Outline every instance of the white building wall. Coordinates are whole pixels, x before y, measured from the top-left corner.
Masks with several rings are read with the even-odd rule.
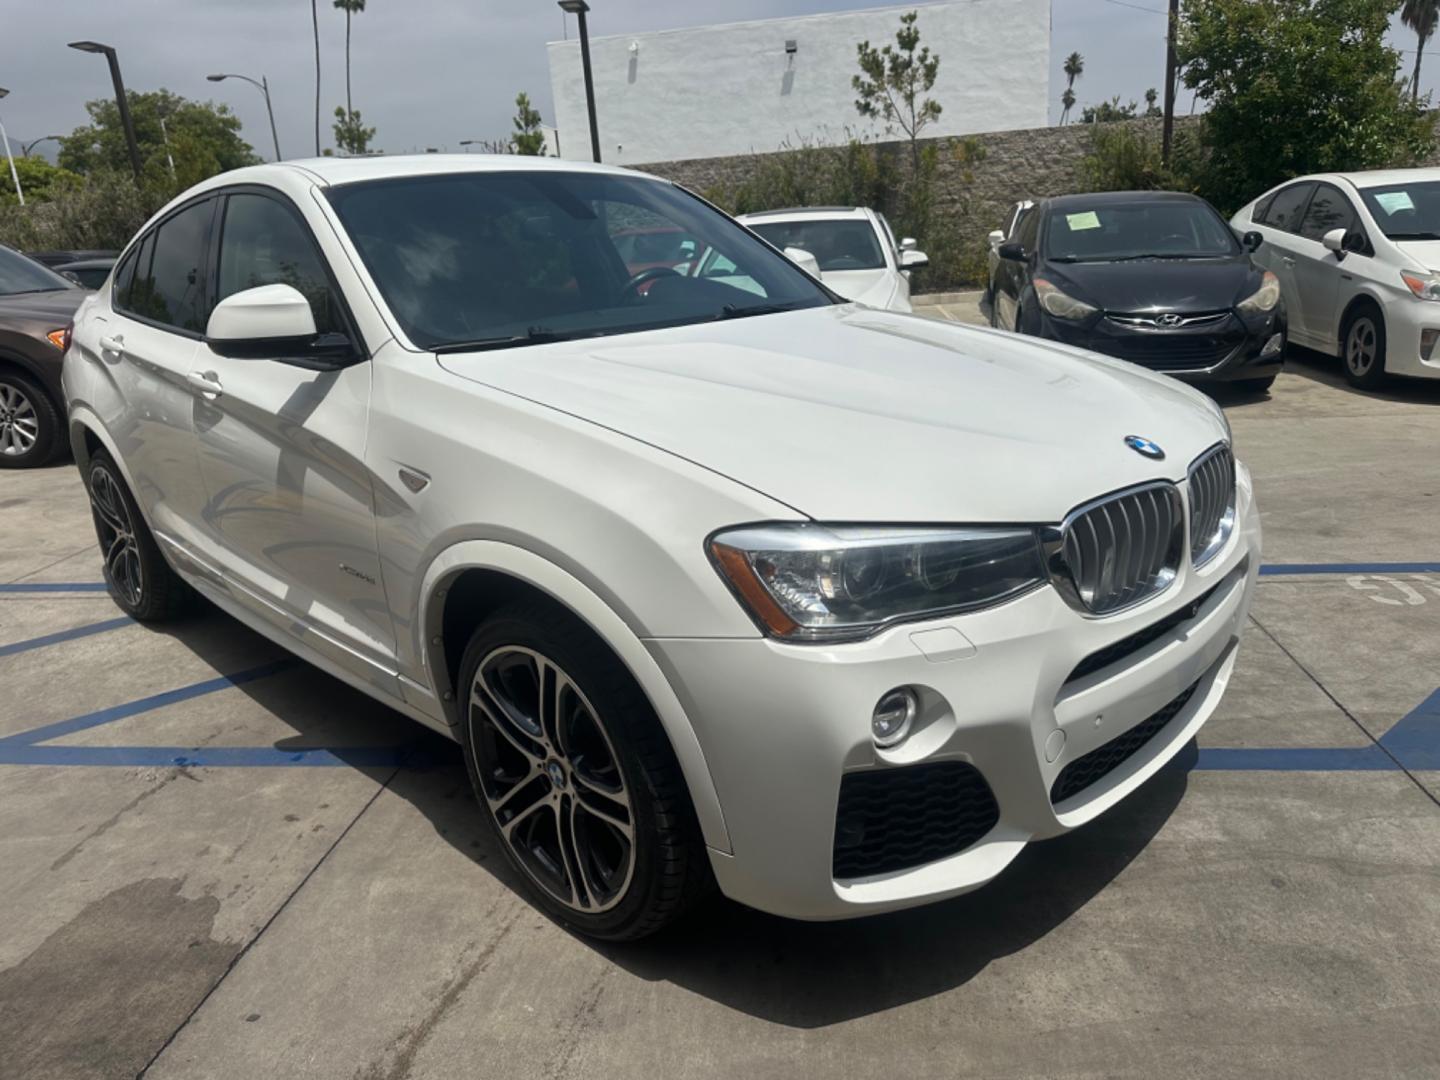
[[[942,117],[923,131],[929,137],[1046,126],[1047,122],[1051,0],[949,0],[942,2],[709,26],[644,34],[592,37],[590,41],[602,159],[610,163],[629,164],[772,151],[804,137],[832,143],[845,141],[847,132],[884,139],[884,126],[864,119],[856,112],[852,76],[857,73],[856,46],[865,39],[878,48],[893,41],[901,13],[916,9],[922,44],[941,57],[938,78],[930,96],[943,105]],[[588,160],[590,149],[579,42],[573,38],[547,45],[552,89],[563,157]],[[592,26],[605,24],[598,6],[592,13]],[[787,57],[786,40],[794,40],[797,52]]]

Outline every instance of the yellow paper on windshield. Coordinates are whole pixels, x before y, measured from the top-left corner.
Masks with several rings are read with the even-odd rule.
[[[1400,211],[1413,210],[1414,204],[1408,192],[1402,190],[1395,192],[1379,192],[1374,196],[1376,203],[1388,214],[1393,214]]]
[[[1066,215],[1067,225],[1071,231],[1080,231],[1098,229],[1102,226],[1095,211],[1089,211],[1081,213]]]

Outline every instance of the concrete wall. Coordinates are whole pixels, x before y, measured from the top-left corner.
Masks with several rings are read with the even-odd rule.
[[[773,151],[798,138],[843,143],[849,131],[872,138],[886,137],[882,126],[863,120],[855,110],[851,78],[857,71],[856,46],[866,39],[878,48],[893,41],[901,13],[916,9],[922,44],[940,57],[939,75],[931,95],[945,111],[925,133],[940,136],[1041,126],[1047,122],[1051,0],[953,0],[947,2],[709,26],[647,34],[595,37],[590,40],[602,158],[609,163],[628,164]],[[551,83],[563,157],[588,160],[590,147],[578,40],[548,44]],[[787,57],[786,40],[794,40],[797,52]]]

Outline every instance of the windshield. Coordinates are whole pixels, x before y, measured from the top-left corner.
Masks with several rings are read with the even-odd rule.
[[[1043,254],[1048,260],[1081,262],[1152,258],[1215,258],[1235,255],[1240,250],[1229,226],[1206,204],[1195,201],[1149,201],[1117,204],[1107,203],[1088,208],[1077,202],[1049,214]]]
[[[1428,181],[1361,189],[1360,194],[1377,225],[1386,237],[1392,240],[1440,240],[1440,181]]]
[[[671,184],[646,178],[588,173],[506,170],[362,182],[330,189],[329,198],[394,315],[417,346],[428,349],[490,348],[618,333],[829,304],[835,302],[805,274],[725,216]]]
[[[814,255],[822,272],[836,271],[882,269],[886,265],[876,233],[868,221],[861,219],[832,219],[826,220],[782,221],[750,221],[747,226],[777,248],[793,247],[802,249]]]
[[[7,248],[0,246],[0,295],[11,295],[62,290],[74,288],[72,283],[39,263]]]

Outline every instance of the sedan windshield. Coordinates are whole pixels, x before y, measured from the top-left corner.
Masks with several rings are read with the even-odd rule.
[[[65,290],[75,287],[72,283],[41,264],[8,248],[0,247],[0,295],[12,295]]]
[[[507,170],[360,182],[330,189],[330,200],[397,320],[417,347],[447,351],[505,347],[771,313],[833,303],[830,293],[727,217],[671,184],[646,178],[575,172]]]
[[[1228,257],[1239,253],[1238,245],[1228,225],[1205,203],[1186,201],[1151,201],[1117,204],[1107,203],[1088,208],[1078,204],[1050,212],[1043,255],[1049,260],[1063,262],[1115,261],[1154,258],[1174,259]]]
[[[775,222],[753,221],[748,223],[751,229],[777,248],[795,247],[814,254],[821,272],[880,269],[885,268],[885,260],[875,231],[868,221],[860,219],[832,219],[827,220],[779,221]]]
[[[1429,181],[1360,189],[1360,194],[1380,230],[1391,240],[1440,240],[1440,181]]]

